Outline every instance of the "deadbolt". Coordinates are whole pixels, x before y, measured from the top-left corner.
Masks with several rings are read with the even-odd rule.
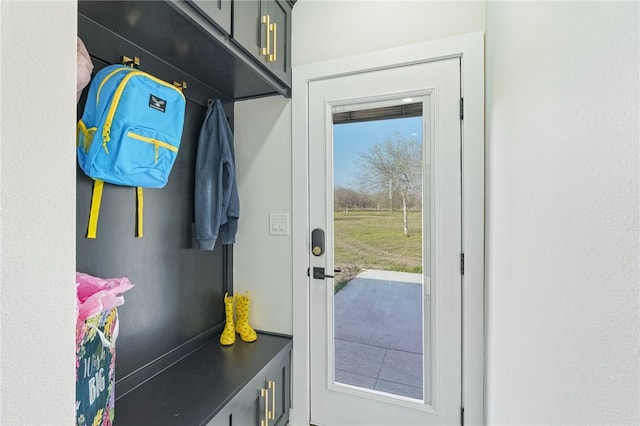
[[[323,229],[317,228],[312,231],[311,242],[311,250],[313,255],[318,256],[322,255],[325,250],[325,235]]]

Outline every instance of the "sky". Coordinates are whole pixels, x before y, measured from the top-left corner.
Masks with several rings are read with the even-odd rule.
[[[358,153],[365,152],[376,143],[383,142],[387,136],[391,136],[397,132],[407,138],[413,137],[418,140],[422,140],[422,116],[405,118],[363,122],[333,125],[334,139],[334,185],[350,188],[357,189],[357,183],[354,173],[358,166]]]

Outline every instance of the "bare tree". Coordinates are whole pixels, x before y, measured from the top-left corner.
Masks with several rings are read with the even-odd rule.
[[[367,152],[359,153],[359,164],[356,175],[362,189],[371,193],[381,193],[387,191],[390,195],[396,194],[402,198],[403,220],[403,234],[408,235],[407,201],[410,195],[421,192],[422,182],[422,144],[413,138],[406,139],[399,132],[391,136],[387,136],[384,141],[373,145]]]

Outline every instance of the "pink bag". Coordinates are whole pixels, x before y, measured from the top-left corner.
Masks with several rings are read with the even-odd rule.
[[[77,103],[81,95],[83,89],[87,86],[91,79],[91,74],[93,69],[93,65],[91,59],[87,50],[81,39],[78,36],[77,41]]]
[[[127,278],[103,279],[86,274],[76,272],[77,301],[76,308],[77,318],[76,337],[76,426],[112,426],[115,414],[115,346],[119,328],[118,316],[116,307],[124,303],[123,293],[133,287]]]

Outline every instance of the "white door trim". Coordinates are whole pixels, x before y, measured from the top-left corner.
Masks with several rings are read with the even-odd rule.
[[[462,403],[464,407],[465,424],[484,424],[484,209],[484,33],[472,33],[455,37],[293,67],[292,110],[292,224],[293,336],[292,373],[292,406],[289,423],[294,426],[309,425],[310,405],[310,391],[309,280],[306,273],[309,263],[310,231],[308,221],[308,85],[311,81],[406,64],[425,62],[450,57],[462,57],[461,84],[464,101],[464,119],[462,123],[463,152],[462,245],[465,256],[465,272],[463,277],[462,360]]]

